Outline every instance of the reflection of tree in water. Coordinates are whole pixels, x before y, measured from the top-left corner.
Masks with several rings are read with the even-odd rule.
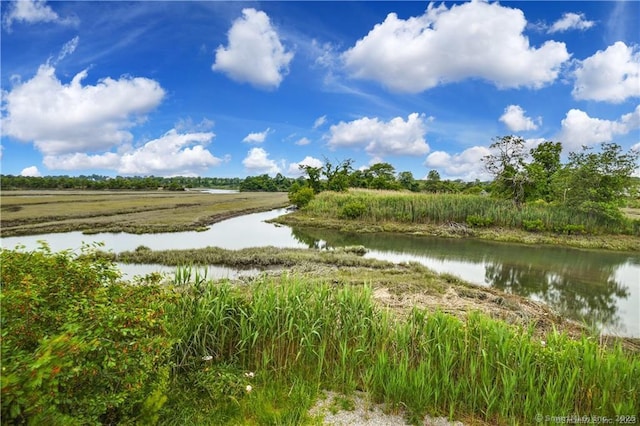
[[[514,244],[507,244],[465,239],[445,239],[387,234],[360,234],[346,233],[333,230],[301,228],[293,230],[293,236],[310,247],[331,246],[363,245],[369,249],[409,254],[446,261],[460,261],[472,264],[485,264],[484,283],[498,289],[525,297],[538,299],[546,303],[563,316],[586,323],[609,328],[616,327],[622,322],[617,312],[618,300],[628,298],[630,294],[626,286],[615,279],[616,269],[628,262],[633,265],[640,265],[640,258],[614,252],[581,250],[549,246],[539,247]]]
[[[552,270],[542,267],[517,265],[504,263],[486,263],[485,281],[495,288],[525,297],[538,299],[546,303],[561,315],[587,324],[600,327],[615,328],[619,326],[621,321],[617,313],[617,299],[624,299],[629,297],[629,292],[626,286],[618,282],[614,278],[616,268],[620,265],[610,264],[605,266],[582,262],[577,259],[571,267]]]

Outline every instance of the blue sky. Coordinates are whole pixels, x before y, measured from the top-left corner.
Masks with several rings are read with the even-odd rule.
[[[298,164],[318,165],[326,158],[333,162],[351,158],[358,169],[383,160],[421,179],[433,168],[445,178],[487,179],[481,160],[495,136],[520,134],[531,148],[545,139],[563,142],[565,153],[612,140],[627,149],[640,148],[640,2],[411,2],[354,1],[180,2],[56,2],[20,0],[1,3],[2,173],[18,175],[127,175],[240,177],[265,173],[298,176]]]

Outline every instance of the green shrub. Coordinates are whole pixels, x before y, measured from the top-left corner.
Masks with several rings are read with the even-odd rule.
[[[314,198],[315,194],[312,188],[304,186],[289,193],[289,199],[291,203],[295,204],[298,208],[302,208],[307,206],[312,199]]]
[[[540,219],[536,219],[534,220],[523,220],[522,223],[523,227],[526,231],[533,232],[540,232],[545,230],[545,226],[542,220]]]
[[[46,247],[34,252],[1,250],[0,257],[3,267],[1,272],[2,332],[2,398],[1,405],[3,422],[38,424],[87,424],[150,421],[161,407],[169,375],[168,358],[172,345],[164,326],[164,304],[168,294],[159,286],[140,285],[134,286],[118,282],[119,274],[113,264],[87,253],[76,257],[68,252],[52,253]]]
[[[555,227],[556,232],[568,235],[583,235],[587,233],[584,225],[579,224],[567,224],[567,225]]]
[[[474,227],[487,227],[492,225],[493,224],[493,220],[491,218],[478,215],[469,215],[466,219],[466,223],[471,226]]]
[[[355,219],[360,217],[364,214],[366,210],[366,206],[363,202],[357,201],[350,201],[343,206],[339,217],[350,219]]]

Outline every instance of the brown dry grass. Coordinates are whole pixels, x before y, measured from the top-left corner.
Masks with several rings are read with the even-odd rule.
[[[145,233],[178,231],[200,229],[223,219],[243,214],[286,206],[288,202],[286,193],[253,193],[211,194],[196,192],[138,191],[4,191],[0,193],[1,222],[2,236],[29,235],[53,232],[82,231],[89,233],[102,232],[120,232]]]

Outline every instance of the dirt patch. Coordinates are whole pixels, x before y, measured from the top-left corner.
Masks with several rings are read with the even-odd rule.
[[[349,396],[342,395],[328,391],[317,402],[308,413],[315,417],[321,417],[324,425],[334,425],[349,426],[353,425],[362,426],[403,426],[409,424],[405,420],[402,412],[395,412],[389,413],[384,404],[375,404],[369,401],[365,393],[359,392]],[[435,417],[425,416],[423,424],[426,426],[465,426],[460,421],[451,422],[444,417]]]

